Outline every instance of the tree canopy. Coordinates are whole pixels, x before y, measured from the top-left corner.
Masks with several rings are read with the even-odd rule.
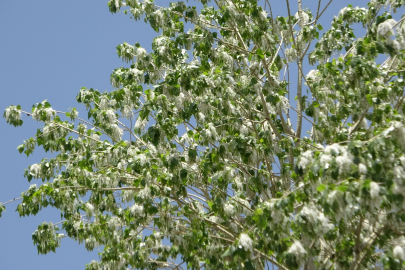
[[[319,19],[331,3],[318,3],[316,10],[309,10],[298,0],[296,4],[286,0],[288,17],[274,15],[269,1],[243,0],[201,0],[190,6],[188,2],[172,2],[166,7],[160,7],[150,0],[110,0],[107,5],[112,13],[122,11],[135,20],[143,19],[158,33],[149,52],[138,44],[123,43],[117,47],[117,53],[128,65],[114,70],[111,75],[112,92],[103,92],[90,88],[81,88],[76,100],[87,108],[87,116],[81,118],[77,109],[66,112],[55,110],[47,100],[33,105],[31,110],[12,105],[3,112],[7,122],[15,126],[23,125],[22,114],[44,123],[36,134],[17,148],[28,156],[39,146],[55,155],[28,167],[24,173],[28,181],[43,180],[41,185],[32,184],[21,196],[22,202],[16,207],[20,216],[34,215],[49,205],[60,210],[62,223],[41,223],[31,237],[40,254],[45,254],[59,247],[64,236],[85,244],[88,251],[100,247],[100,260],[90,262],[85,269],[273,269],[405,269],[405,121],[404,117],[405,33],[404,17],[395,20],[392,14],[405,5],[403,0],[373,0],[363,7],[348,6],[338,12],[329,25],[319,23]],[[355,36],[354,27],[363,27],[362,36]],[[5,204],[0,204],[0,213],[5,210]]]

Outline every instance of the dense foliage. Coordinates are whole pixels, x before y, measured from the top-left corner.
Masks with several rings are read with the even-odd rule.
[[[138,44],[123,43],[117,47],[117,53],[129,65],[114,70],[110,77],[114,91],[104,92],[82,87],[76,100],[87,107],[88,119],[80,118],[76,108],[68,112],[55,111],[47,101],[34,105],[31,111],[25,111],[19,106],[9,106],[4,113],[7,122],[15,126],[22,125],[21,113],[45,124],[35,135],[17,148],[28,156],[39,146],[56,154],[33,165],[24,172],[27,180],[42,179],[42,185],[32,185],[22,195],[22,202],[16,207],[21,216],[35,215],[44,207],[51,206],[60,210],[63,222],[59,224],[42,223],[32,236],[40,254],[56,250],[65,236],[83,243],[89,251],[101,246],[100,261],[88,263],[87,269],[161,268],[176,269],[335,269],[405,269],[405,146],[404,125],[405,25],[402,19],[395,21],[391,14],[405,4],[403,0],[374,0],[363,7],[346,6],[333,18],[331,25],[319,25],[319,18],[330,3],[318,4],[317,10],[311,11],[286,0],[289,16],[283,17],[272,14],[270,3],[251,0],[200,0],[196,8],[183,2],[173,2],[167,7],[159,7],[150,0],[110,0],[108,5],[112,14],[122,10],[136,20],[143,18],[159,35],[154,39],[150,53]],[[354,36],[354,26],[363,28],[363,36]],[[6,207],[0,204],[0,213]]]

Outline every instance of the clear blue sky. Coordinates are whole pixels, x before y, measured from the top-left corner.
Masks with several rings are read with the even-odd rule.
[[[0,0],[0,107],[1,113],[7,106],[19,104],[28,111],[33,104],[47,99],[55,109],[64,111],[72,107],[77,107],[84,118],[87,114],[82,107],[78,107],[75,98],[81,86],[103,90],[112,90],[109,77],[112,70],[125,64],[117,57],[115,47],[125,41],[131,44],[138,42],[149,51],[151,42],[156,33],[142,21],[135,22],[123,14],[112,15],[107,8],[107,0],[78,0],[62,1],[40,0]],[[67,238],[62,239],[62,245],[56,252],[45,255],[37,255],[37,251],[31,240],[31,235],[42,221],[60,222],[60,214],[52,209],[45,209],[34,217],[20,218],[16,210],[17,203],[7,204],[7,209],[0,221],[0,269],[59,269],[84,269],[85,264],[98,259],[97,251],[89,253],[83,246]],[[23,176],[25,168],[46,156],[43,151],[38,150],[28,158],[24,155],[20,155],[15,148],[34,134],[39,125],[30,118],[25,116],[24,126],[17,128],[7,125],[4,119],[0,119],[0,139],[2,143],[0,159],[0,203],[19,197],[21,192],[27,189],[30,185]],[[327,29],[333,15],[337,14],[340,9],[350,3],[365,6],[366,0],[335,0],[321,20]],[[279,1],[272,6],[273,14],[285,15],[285,1]],[[312,6],[318,1],[312,0],[303,0],[303,6]],[[159,1],[162,6],[170,1]],[[295,6],[297,1],[289,1]],[[323,0],[323,6],[329,1]],[[32,181],[39,185],[40,181]]]

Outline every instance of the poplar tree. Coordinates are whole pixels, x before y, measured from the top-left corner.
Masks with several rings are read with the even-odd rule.
[[[123,43],[117,47],[117,53],[127,65],[114,70],[111,75],[112,91],[103,92],[90,88],[81,88],[76,100],[88,110],[80,114],[75,108],[66,112],[56,110],[46,101],[36,104],[29,110],[16,106],[9,106],[4,113],[7,123],[21,126],[26,114],[44,125],[17,149],[29,157],[37,146],[54,153],[53,158],[45,158],[26,168],[25,177],[34,183],[22,195],[17,210],[20,216],[34,215],[49,205],[59,210],[63,219],[61,223],[41,223],[31,237],[40,254],[56,251],[65,236],[83,243],[88,250],[100,248],[100,260],[90,262],[85,269],[285,269],[405,269],[405,132],[404,121],[405,29],[404,18],[395,20],[392,15],[405,4],[404,0],[373,0],[363,7],[348,6],[337,12],[329,24],[319,24],[320,18],[331,3],[317,1],[317,8],[311,11],[300,2],[284,1],[288,12],[285,17],[272,14],[271,1],[241,0],[204,0],[187,2],[172,2],[163,8],[150,0],[110,0],[107,5],[112,13],[123,12],[135,20],[144,20],[158,33],[149,52],[139,44]],[[354,34],[353,27],[362,27],[361,37]],[[6,205],[0,204],[0,215]]]

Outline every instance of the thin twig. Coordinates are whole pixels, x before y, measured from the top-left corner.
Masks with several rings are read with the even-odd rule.
[[[23,197],[18,197],[20,198],[15,198],[6,202],[2,203],[0,203],[0,205],[5,205],[12,202],[19,200],[23,199],[21,198]]]

